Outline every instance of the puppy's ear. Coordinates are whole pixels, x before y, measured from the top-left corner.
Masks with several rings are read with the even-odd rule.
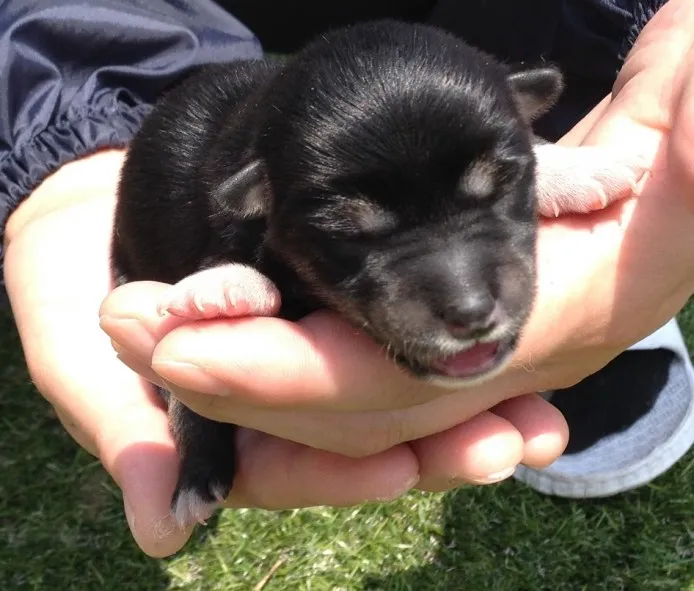
[[[528,123],[549,110],[554,104],[563,90],[563,78],[560,71],[551,67],[543,67],[515,72],[508,76],[508,81],[522,116]]]
[[[264,163],[260,160],[254,160],[219,184],[212,194],[212,200],[216,216],[224,217],[229,216],[246,219],[268,216],[271,205]]]

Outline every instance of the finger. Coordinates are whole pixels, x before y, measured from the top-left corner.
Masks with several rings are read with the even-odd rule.
[[[673,107],[676,97],[672,95],[681,87],[679,76],[687,76],[687,71],[683,67],[694,42],[694,10],[685,2],[671,2],[664,5],[645,26],[625,61],[613,88],[613,99],[597,124],[588,135],[584,144],[600,143],[605,140],[614,145],[619,144],[626,150],[638,150],[654,159],[663,134],[672,128]]]
[[[563,146],[572,147],[581,145],[593,127],[603,116],[611,100],[611,96],[607,96],[597,105],[580,121],[555,143]]]
[[[430,403],[402,410],[384,411],[351,412],[311,411],[288,412],[284,409],[264,408],[233,402],[228,399],[184,390],[167,384],[169,390],[188,407],[198,414],[213,420],[231,423],[259,430],[274,436],[324,450],[355,458],[364,458],[384,451],[401,443],[412,441],[452,427],[467,420],[497,403],[502,398],[498,395],[490,398],[454,394]]]
[[[238,395],[210,396],[170,383],[169,388],[186,405],[202,416],[259,430],[278,437],[352,457],[363,457],[379,453],[400,443],[432,434],[462,422],[502,400],[508,393],[504,388],[491,388],[488,394],[463,396],[446,391],[444,396],[427,403],[425,395],[415,396],[416,404],[401,411],[391,409],[369,412],[333,412],[329,410],[302,408],[300,412],[287,413],[285,404],[278,403],[273,397],[285,398],[285,383],[280,375],[270,389],[254,394],[245,391],[239,375]],[[133,283],[121,287],[111,293],[102,306],[102,325],[112,338],[127,346],[141,358],[151,357],[157,337],[169,331],[171,319],[162,319],[156,312],[157,297],[168,287],[164,284],[146,283]],[[273,365],[290,366],[284,371],[291,376],[295,370],[287,359],[287,352],[283,350],[273,359],[269,354],[250,361],[257,366],[247,371],[246,380],[253,380],[256,374],[272,370]],[[360,386],[373,393],[374,386],[353,378],[338,395],[351,396]],[[271,342],[277,333],[273,324],[263,330],[254,325],[255,338]],[[508,388],[519,388],[524,380],[535,380],[534,374],[523,370],[516,380],[509,379]],[[312,377],[307,370],[306,375],[293,378],[302,381],[289,386],[295,388],[297,398],[302,394],[301,385],[307,381],[311,386]],[[234,350],[228,341],[223,341],[210,348]],[[356,377],[361,375],[361,368],[355,367],[351,374]],[[193,386],[206,386],[193,378]],[[248,357],[248,348],[243,347],[244,357]],[[300,405],[296,404],[291,410],[296,411]],[[308,347],[318,346],[308,341]],[[320,389],[313,381],[314,390]],[[211,387],[213,393],[221,392]]]
[[[282,408],[329,408],[333,410],[371,410],[418,404],[447,392],[427,385],[406,375],[387,360],[381,348],[335,313],[320,310],[295,323],[273,318],[250,318],[184,323],[183,319],[163,318],[156,313],[156,303],[166,285],[141,282],[122,286],[109,295],[101,309],[101,325],[110,336],[128,351],[144,361],[151,359],[153,369],[167,381],[187,390],[223,396],[233,396],[238,402]]]
[[[172,286],[163,283],[142,281],[126,284],[118,287],[106,295],[101,304],[99,311],[99,320],[101,328],[122,350],[143,363],[150,365],[155,346],[166,333],[189,321],[184,318],[170,315],[162,317],[157,310],[158,303]]]
[[[694,152],[694,44],[686,56],[682,68],[682,89],[675,102],[671,134],[668,153],[668,165],[677,179],[683,186],[690,187],[694,186],[694,160],[692,156]],[[691,191],[687,192],[689,210],[694,212],[694,198]]]
[[[200,415],[216,421],[231,423],[258,430],[274,436],[324,450],[355,458],[362,458],[382,452],[398,444],[421,438],[457,425],[486,410],[503,399],[503,395],[493,393],[486,397],[468,396],[455,393],[428,403],[400,410],[353,412],[340,412],[304,410],[289,413],[286,409],[266,408],[239,403],[228,398],[197,393],[181,389],[174,385],[166,384],[167,389],[190,409]]]
[[[139,547],[147,554],[153,557],[169,556],[182,548],[192,532],[192,527],[185,530],[179,529],[170,514],[170,504],[178,472],[178,455],[170,435],[166,411],[153,404],[140,403],[129,405],[127,416],[115,415],[110,423],[104,426],[98,441],[99,455],[103,464],[123,491],[123,500],[126,517],[133,536]]]
[[[370,501],[382,501],[396,498],[411,489],[418,480],[418,463],[410,448],[404,444],[372,456],[358,460],[308,447],[277,438],[255,431],[242,429],[237,440],[239,465],[234,487],[227,505],[238,507],[259,507],[269,509],[284,509],[322,505],[337,506],[347,506]]]
[[[143,378],[152,383],[158,386],[165,388],[166,386],[160,377],[146,364],[128,353],[123,351],[118,353],[117,357],[121,362]]]
[[[193,390],[221,395],[233,394],[238,400],[251,402],[268,397],[267,392],[273,392],[272,404],[283,407],[302,408],[329,407],[333,410],[377,410],[421,401],[432,394],[432,390],[408,377],[385,358],[381,348],[335,313],[320,310],[297,323],[268,318],[248,318],[229,322],[215,321],[204,326],[194,325],[183,326],[166,335],[155,349],[152,366],[164,379]]]
[[[249,423],[232,419],[230,401],[241,408],[314,411],[384,411],[414,408],[416,414],[421,405],[454,396],[459,402],[447,401],[442,407],[460,413],[442,416],[434,411],[416,432],[419,437],[432,432],[443,422],[450,426],[471,418],[466,409],[485,410],[505,398],[524,392],[563,385],[549,382],[551,375],[534,367],[555,350],[557,344],[542,337],[547,325],[567,320],[554,304],[555,293],[544,290],[536,317],[549,316],[550,322],[532,322],[511,368],[493,380],[466,390],[466,396],[410,378],[386,360],[380,348],[335,313],[320,310],[297,323],[271,318],[252,318],[187,323],[181,318],[159,316],[155,310],[158,299],[168,285],[149,282],[136,282],[119,287],[108,296],[101,308],[101,327],[127,351],[148,364],[181,395],[182,400],[202,415],[251,427]],[[568,232],[563,226],[577,223],[567,220],[541,232],[541,240],[550,252],[558,234],[565,234],[581,243],[579,232]],[[591,256],[576,256],[575,265],[589,278],[592,269],[591,261],[599,257],[604,243],[599,243]],[[555,257],[549,270],[542,268],[544,276],[567,276],[565,258]],[[195,399],[193,393],[213,394],[222,400]],[[532,343],[536,353],[530,359],[525,342]],[[547,349],[537,345],[547,343]]]
[[[303,410],[289,413],[286,409],[265,408],[240,403],[228,398],[188,391],[167,383],[166,388],[179,400],[197,414],[212,420],[239,425],[297,443],[355,458],[361,458],[377,454],[404,441],[403,437],[408,429],[398,424],[397,413],[373,412],[351,413]]]
[[[564,451],[568,442],[569,430],[565,419],[558,409],[537,394],[529,394],[506,400],[493,408],[489,411],[504,419],[514,426],[520,434],[523,440],[523,464],[535,468],[544,468],[554,462]]]
[[[539,305],[512,366],[498,378],[469,390],[466,397],[407,377],[385,359],[379,347],[335,314],[323,311],[310,315],[297,324],[270,318],[251,318],[239,320],[188,323],[173,317],[163,318],[156,313],[156,304],[168,285],[138,281],[113,290],[101,307],[101,325],[107,333],[130,353],[147,363],[154,359],[155,372],[170,382],[183,401],[201,415],[254,428],[261,427],[244,409],[320,411],[379,411],[390,413],[395,409],[414,409],[413,413],[389,423],[399,423],[402,432],[418,438],[470,419],[473,409],[484,410],[510,396],[529,391],[562,385],[546,371],[538,371],[543,359],[554,353],[556,346],[543,337],[547,325],[567,320],[554,304],[554,292],[540,291]],[[363,447],[374,451],[408,440],[390,435],[398,430],[392,428],[386,435],[366,438]],[[576,223],[567,220],[541,233],[541,241],[552,243],[562,233],[581,242],[579,232],[564,231],[563,226]],[[589,278],[592,271],[591,261],[598,258],[603,250],[601,242],[594,255],[577,257],[574,264]],[[554,257],[552,269],[540,265],[545,276],[567,276],[565,258]],[[279,436],[287,436],[290,424],[283,430],[279,413],[273,427],[260,429]],[[421,420],[420,406],[438,400],[443,404],[427,410],[426,419]],[[222,397],[218,400],[205,399],[193,393],[207,393]],[[533,344],[533,356],[526,351],[526,342]],[[547,322],[536,320],[546,316],[551,319]],[[546,350],[536,345],[547,343]],[[323,443],[333,449],[333,443]]]
[[[513,425],[501,417],[488,412],[483,412],[464,423],[440,433],[415,441],[410,444],[418,459],[420,468],[420,478],[417,488],[428,491],[442,491],[454,488],[464,483],[488,484],[500,481],[511,476],[523,458],[524,443],[521,435]]]

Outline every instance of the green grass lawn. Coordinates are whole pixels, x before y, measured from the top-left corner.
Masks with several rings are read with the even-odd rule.
[[[121,509],[120,493],[97,462],[76,447],[30,384],[9,316],[0,316],[0,590],[30,589],[55,590],[252,590],[280,558],[284,561],[266,586],[266,590],[505,590],[694,590],[694,452],[690,452],[675,468],[649,486],[605,501],[573,502],[544,497],[514,482],[435,495],[414,493],[389,504],[337,510],[323,508],[279,513],[246,510],[226,512],[199,533],[179,555],[167,560],[152,560],[141,554],[131,540]],[[688,333],[690,350],[694,351],[694,304],[681,314],[682,327]]]

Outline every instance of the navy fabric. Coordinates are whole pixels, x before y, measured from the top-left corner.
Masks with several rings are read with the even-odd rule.
[[[7,0],[0,11],[0,229],[4,229],[9,214],[47,175],[62,164],[102,147],[122,147],[129,141],[152,103],[166,87],[196,65],[263,55],[260,44],[247,28],[210,0],[91,0],[87,3],[82,0]]]
[[[459,0],[440,0],[431,15],[430,22],[448,29],[501,59],[514,63],[540,64],[546,62],[558,64],[566,78],[566,89],[558,105],[536,124],[536,133],[554,142],[565,133],[597,104],[609,92],[625,56],[644,25],[667,0],[523,0],[463,2]]]
[[[269,52],[282,53],[290,53],[302,47],[309,38],[324,30],[350,25],[360,21],[384,18],[391,18],[412,22],[420,22],[426,20],[436,4],[436,0],[351,0],[347,1],[309,0],[282,1],[278,0],[218,0],[219,4],[244,23],[259,37],[265,50]],[[459,0],[467,3],[471,0]]]
[[[42,179],[64,163],[103,147],[124,147],[155,100],[166,87],[199,64],[261,56],[261,41],[271,50],[295,48],[326,27],[383,16],[428,21],[450,29],[504,60],[534,62],[548,60],[557,63],[567,74],[568,90],[557,109],[539,123],[538,131],[550,139],[557,138],[608,92],[621,62],[640,29],[665,0],[439,0],[362,0],[346,3],[307,0],[285,3],[275,0],[221,0],[217,5],[210,0],[89,0],[5,0],[0,11],[0,239],[8,216]],[[260,31],[259,40],[250,31]]]

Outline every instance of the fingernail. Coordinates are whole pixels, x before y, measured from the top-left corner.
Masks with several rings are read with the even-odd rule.
[[[375,502],[387,502],[392,501],[398,498],[407,493],[411,490],[416,486],[420,479],[419,473],[411,478],[407,480],[404,484],[390,492],[383,495],[375,496]]]
[[[484,484],[489,484],[499,482],[504,480],[508,478],[514,474],[518,466],[514,466],[488,475],[475,480],[478,482]]]
[[[125,349],[142,360],[146,360],[156,345],[156,341],[152,334],[136,319],[126,318],[120,318],[109,316],[102,316],[99,321],[101,327],[108,335],[121,349]]]
[[[229,393],[230,387],[222,381],[211,375],[203,368],[191,363],[168,360],[162,360],[154,358],[151,365],[155,372],[168,384],[172,386],[209,394],[223,395]]]
[[[166,388],[166,386],[162,379],[153,371],[148,366],[126,352],[119,352],[116,357],[118,360],[135,373],[152,383],[162,388]]]

